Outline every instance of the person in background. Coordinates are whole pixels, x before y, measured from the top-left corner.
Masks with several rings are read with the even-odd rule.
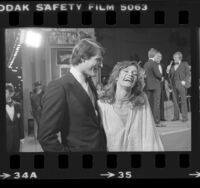
[[[153,48],[151,48],[148,53],[148,56],[149,60],[145,63],[144,67],[146,76],[146,82],[145,87],[148,98],[154,118],[155,122],[157,127],[164,127],[164,125],[160,123],[160,106],[161,88],[161,81],[163,81],[164,80],[162,72],[162,68],[160,64],[161,53],[157,50]]]
[[[23,116],[21,104],[13,100],[12,97],[14,96],[15,92],[14,86],[10,83],[6,83],[6,91],[5,89],[6,95],[6,126],[7,144],[7,151],[10,152],[20,152],[20,141],[23,145],[24,139],[24,135]]]
[[[43,85],[39,82],[35,82],[33,85],[33,87],[34,87],[32,92],[30,92],[30,97],[32,112],[32,116],[33,116],[35,120],[37,125],[36,137],[37,139],[39,128],[42,109],[42,98],[44,93],[44,89]]]
[[[174,116],[173,121],[176,121],[180,119],[180,112],[183,114],[182,115],[182,121],[184,122],[188,121],[188,116],[187,97],[186,99],[187,93],[187,89],[190,87],[191,83],[191,74],[188,63],[186,61],[182,61],[183,57],[182,53],[180,52],[175,52],[173,55],[173,59],[168,66],[166,71],[169,76],[170,83],[172,90],[172,95],[174,106]],[[179,108],[179,107],[179,97],[181,101],[181,112]]]
[[[160,52],[157,57],[157,61],[160,65],[161,67],[160,71],[161,70],[163,77],[163,78],[161,82],[161,88],[160,103],[160,119],[161,121],[165,121],[165,116],[164,107],[164,103],[167,97],[166,97],[165,82],[165,71],[164,71],[165,69],[163,64],[161,63],[162,59],[162,55]]]

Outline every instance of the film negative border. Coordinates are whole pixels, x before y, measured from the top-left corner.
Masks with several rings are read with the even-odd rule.
[[[139,153],[111,153],[106,154],[100,153],[87,153],[83,154],[79,153],[61,154],[30,154],[10,155],[6,161],[9,165],[9,169],[2,170],[1,177],[3,179],[73,179],[97,178],[106,179],[115,179],[113,178],[122,179],[153,178],[182,178],[199,177],[199,171],[191,171],[191,158],[190,154],[183,152],[174,154],[172,153],[167,153],[167,155],[163,153],[147,153],[143,154]],[[176,176],[171,176],[172,171],[176,171]]]
[[[199,116],[198,101],[194,101],[199,97],[198,85],[199,73],[199,27],[200,23],[197,18],[200,16],[199,7],[200,9],[200,3],[193,1],[190,3],[185,1],[181,4],[176,1],[170,5],[167,0],[162,3],[156,2],[143,1],[149,8],[145,11],[119,11],[119,4],[130,4],[134,2],[130,2],[119,1],[119,3],[113,3],[116,7],[116,11],[69,11],[36,12],[34,9],[36,2],[30,2],[31,11],[25,12],[4,12],[0,14],[0,20],[3,20],[0,24],[0,43],[5,45],[4,32],[4,28],[27,27],[68,27],[73,28],[77,27],[118,28],[129,27],[133,28],[148,27],[164,28],[169,27],[186,27],[191,29],[191,54],[194,67],[192,73],[192,80],[194,80],[192,88],[192,117],[192,152],[168,152],[160,153],[154,152],[134,153],[66,153],[62,154],[50,153],[26,153],[14,154],[5,152],[5,134],[1,136],[1,142],[2,146],[0,149],[2,155],[0,163],[0,179],[82,179],[93,178],[112,179],[116,178],[121,179],[154,178],[200,178],[199,150],[200,140],[200,130],[198,126],[199,120]],[[4,86],[5,76],[4,65],[2,65],[1,74],[1,103],[5,105],[4,96]],[[5,118],[4,105],[1,105],[1,122],[5,122]],[[0,53],[1,60],[5,60],[5,48]],[[87,2],[83,2],[84,6],[87,6]],[[2,132],[5,131],[5,127],[2,127]],[[21,3],[16,1],[14,4]],[[6,2],[1,3],[6,5]],[[104,1],[102,4],[106,4]]]
[[[190,12],[191,11],[185,10],[180,10],[176,16],[177,20],[176,19],[177,23],[181,26],[189,24]],[[158,10],[154,11],[154,15],[151,21],[152,23],[153,24],[163,26],[166,22],[166,16],[165,11],[156,11]],[[80,17],[82,26],[89,26],[95,23],[94,19],[92,15],[92,12],[87,11],[83,11]],[[11,27],[15,27],[20,26],[21,22],[22,16],[19,12],[10,12],[9,15],[9,24]],[[116,11],[109,11],[105,13],[104,18],[104,19],[106,26],[110,26],[118,24],[117,23]],[[129,15],[129,20],[131,25],[143,25],[143,23],[141,17],[141,12],[135,11],[131,11]],[[57,23],[55,23],[59,26],[68,26],[69,20],[68,12],[58,12],[56,16],[54,17],[57,17]],[[33,14],[33,18],[32,20],[33,26],[37,26],[40,27],[44,25],[44,18],[46,13],[40,12],[34,12]]]
[[[178,16],[177,23],[180,25],[185,25],[189,24],[189,11],[187,10],[180,10],[178,13],[177,18]],[[81,24],[84,26],[88,26],[92,25],[93,21],[93,19],[92,12],[87,11],[83,11],[81,14]],[[155,24],[164,25],[166,20],[165,13],[165,11],[154,11],[154,16],[153,20],[154,20],[153,24]],[[9,15],[9,25],[15,27],[20,25],[20,23],[21,17],[19,12],[10,12]],[[105,15],[104,19],[107,26],[114,25],[116,24],[116,12],[114,11],[109,11],[105,13]],[[58,12],[56,16],[57,18],[57,25],[62,26],[67,26],[69,21],[68,20],[68,13],[66,12]],[[34,12],[33,15],[33,25],[36,26],[43,26],[44,22],[44,17],[45,13],[41,12]],[[130,24],[135,25],[141,24],[141,12],[135,11],[131,11],[129,16]]]
[[[62,8],[65,4],[61,2],[57,3],[49,2],[44,4],[30,1],[27,4],[18,2],[12,3],[13,7],[20,6],[18,9],[14,8],[6,9],[6,5],[11,5],[5,2],[1,4],[0,8],[1,14],[2,26],[11,27],[21,27],[25,25],[36,27],[65,27],[75,27],[78,25],[83,27],[87,26],[104,27],[123,27],[127,26],[132,27],[136,26],[139,27],[147,27],[154,26],[163,27],[169,26],[174,27],[179,26],[186,26],[197,25],[199,24],[197,19],[198,11],[198,3],[184,1],[180,4],[176,1],[172,4],[168,3],[168,1],[164,1],[160,7],[156,2],[152,2],[144,1],[139,3],[137,2],[127,1],[125,4],[124,1],[115,2],[109,1],[110,2],[95,3],[81,2],[81,4],[73,3],[73,7],[81,5],[80,11],[77,11],[78,8],[73,8],[72,10],[68,11]],[[92,6],[91,10],[87,10],[89,6]],[[17,11],[8,11],[10,10],[19,10]],[[49,5],[45,9],[45,5]],[[40,4],[39,8],[36,7]]]

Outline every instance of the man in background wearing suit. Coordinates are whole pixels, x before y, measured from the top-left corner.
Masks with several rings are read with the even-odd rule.
[[[162,73],[162,68],[160,64],[160,59],[161,53],[155,49],[153,48],[151,48],[148,53],[149,60],[145,63],[144,67],[146,76],[146,90],[148,98],[154,118],[155,122],[157,127],[162,127],[165,125],[160,124],[160,106],[161,88],[161,81],[163,80]]]
[[[23,144],[24,135],[24,131],[22,113],[21,104],[13,100],[12,97],[13,97],[15,93],[14,86],[10,83],[6,83],[6,122],[7,140],[7,151],[10,152],[19,152],[20,150],[20,140]]]
[[[182,60],[183,56],[181,52],[176,52],[175,54],[174,52],[173,59],[175,61],[171,61],[170,66],[169,64],[167,68],[167,72],[169,75],[170,82],[172,89],[172,94],[174,106],[174,121],[179,120],[179,112],[180,112],[178,103],[179,101],[179,96],[181,100],[181,105],[182,121],[184,122],[188,120],[188,116],[187,101],[186,97],[187,93],[187,88],[190,87],[190,83],[191,75],[188,63],[183,61]]]
[[[39,82],[38,81],[33,84],[34,87],[32,92],[30,92],[30,99],[32,111],[32,115],[34,118],[36,122],[37,127],[37,131],[35,131],[35,135],[37,139],[38,135],[38,134],[40,122],[42,107],[42,97],[44,93],[44,89],[43,85]]]
[[[160,70],[161,70],[163,78],[161,82],[161,88],[160,103],[160,119],[161,121],[165,121],[165,117],[164,104],[166,97],[167,99],[166,95],[165,84],[166,71],[164,71],[165,69],[165,67],[163,63],[161,63],[162,59],[162,55],[163,54],[159,53],[157,58],[157,62],[160,64],[161,68]]]
[[[100,121],[100,116],[97,104],[97,92],[90,77],[95,77],[98,70],[102,65],[103,55],[103,49],[100,44],[91,39],[81,39],[73,49],[71,59],[71,69],[62,77],[49,83],[43,98],[43,106],[39,132],[39,141],[45,153],[46,152],[58,152],[89,151],[106,151],[106,139],[104,131]],[[61,143],[58,139],[57,134],[60,132],[61,138]]]

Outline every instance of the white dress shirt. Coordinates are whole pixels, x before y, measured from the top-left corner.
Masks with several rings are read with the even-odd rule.
[[[161,74],[164,73],[162,71],[162,67],[159,63],[158,67]]]
[[[180,61],[179,63],[174,65],[175,72],[177,70],[180,64]]]
[[[8,115],[13,122],[15,110],[14,108],[14,105],[10,106],[7,104],[6,105],[6,111],[8,114]]]
[[[71,73],[75,78],[81,85],[86,92],[87,92],[87,86],[88,88],[87,84],[88,85],[85,80],[85,76],[79,71],[73,67],[71,67],[70,70]]]

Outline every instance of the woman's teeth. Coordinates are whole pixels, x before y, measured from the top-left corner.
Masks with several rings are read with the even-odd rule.
[[[133,79],[129,78],[131,79],[127,78],[129,79],[125,79],[125,81],[133,82]]]

